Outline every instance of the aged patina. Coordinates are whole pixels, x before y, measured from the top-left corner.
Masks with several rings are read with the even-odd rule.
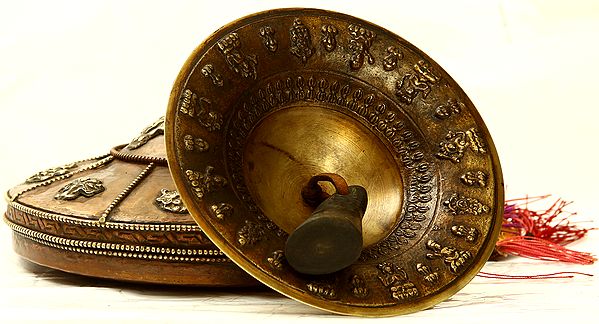
[[[176,187],[192,216],[216,245],[242,268],[267,285],[294,299],[331,312],[364,316],[385,316],[409,313],[428,308],[452,296],[473,278],[491,254],[500,229],[503,206],[503,186],[500,164],[490,135],[475,107],[455,81],[433,60],[406,40],[374,24],[344,14],[312,9],[282,9],[258,13],[233,22],[214,33],[195,50],[183,67],[173,87],[167,113],[165,130],[168,160]],[[314,205],[305,202],[301,192],[314,176],[323,173],[334,174],[366,190],[369,201],[362,220],[362,251],[357,261],[331,274],[311,275],[294,270],[284,257],[287,238],[314,213]],[[332,188],[322,183],[323,192],[333,193]]]

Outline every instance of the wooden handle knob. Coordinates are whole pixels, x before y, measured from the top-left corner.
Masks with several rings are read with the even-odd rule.
[[[349,186],[348,193],[344,195],[337,193],[333,194],[319,205],[308,219],[298,227],[289,237],[286,243],[285,252],[286,258],[291,267],[300,273],[317,275],[336,272],[354,263],[359,257],[362,250],[362,219],[367,206],[367,192],[362,186]]]

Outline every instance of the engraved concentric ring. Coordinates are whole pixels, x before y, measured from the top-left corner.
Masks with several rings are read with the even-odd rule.
[[[448,298],[469,282],[486,261],[492,250],[501,225],[503,190],[500,166],[491,138],[474,106],[455,82],[431,59],[408,42],[380,27],[347,15],[312,9],[285,9],[259,13],[236,21],[220,29],[197,48],[182,69],[173,89],[166,119],[166,136],[169,165],[178,190],[194,218],[213,242],[237,264],[264,283],[286,295],[313,306],[338,313],[366,316],[384,316],[408,313],[427,308]],[[287,158],[302,166],[291,173],[301,175],[303,170],[333,171],[326,167],[352,161],[359,149],[356,138],[365,138],[365,148],[372,149],[365,170],[393,168],[384,179],[397,184],[397,192],[382,190],[390,201],[380,209],[373,209],[363,223],[369,241],[358,262],[340,272],[323,276],[299,275],[287,265],[282,252],[287,235],[307,211],[291,220],[283,219],[280,209],[297,205],[297,197],[291,197],[297,182],[282,175],[281,184],[269,178],[269,170],[285,175]],[[327,128],[322,137],[309,135],[307,129],[315,125]],[[348,174],[360,174],[360,162],[348,163]],[[279,152],[271,156],[259,148],[264,142]],[[377,201],[377,188],[393,186],[377,184],[369,189]],[[269,135],[289,138],[282,143],[269,140]],[[323,159],[311,159],[318,153],[331,151],[338,154],[323,154]],[[354,129],[349,134],[333,129],[337,124],[340,129]],[[310,146],[309,154],[302,158],[303,146]],[[379,215],[381,228],[373,229]],[[361,178],[367,187],[370,176]],[[353,143],[334,146],[336,142]],[[284,207],[269,208],[276,203]],[[259,176],[251,170],[262,170]]]

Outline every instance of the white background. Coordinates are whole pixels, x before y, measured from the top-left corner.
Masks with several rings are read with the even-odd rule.
[[[143,128],[165,112],[171,85],[186,58],[202,40],[222,25],[247,14],[279,7],[314,7],[338,11],[371,21],[396,33],[414,44],[433,58],[458,82],[478,108],[492,134],[502,163],[508,198],[550,193],[576,202],[570,209],[579,212],[580,220],[599,220],[598,125],[599,61],[599,1],[488,0],[484,1],[170,1],[54,1],[0,1],[0,190],[4,191],[41,169],[105,153],[114,145],[127,142]],[[64,290],[51,290],[55,283],[36,280],[36,271],[28,271],[11,252],[8,229],[2,225],[0,267],[0,310],[9,317],[28,308],[9,294],[39,295],[66,294]],[[70,295],[57,296],[51,309],[27,305],[33,311],[20,315],[60,319],[61,311],[89,318],[89,314],[59,302],[82,293],[76,283],[69,286]],[[111,308],[100,302],[88,312],[123,318],[142,319],[147,312],[108,315]],[[585,279],[591,289],[578,297],[599,301],[595,280]],[[597,234],[578,247],[597,253]],[[251,311],[228,313],[224,308],[222,317],[234,314],[260,320]],[[208,314],[200,310],[187,314],[198,321]],[[150,295],[154,313],[163,304]],[[192,297],[179,304],[200,307]],[[508,309],[496,308],[498,315],[515,314]],[[434,309],[418,316],[435,319]],[[309,308],[299,305],[299,313],[314,314]],[[534,314],[555,319],[555,312]],[[177,318],[166,309],[161,318]],[[93,302],[95,289],[84,292]],[[555,289],[565,289],[581,281],[567,285],[555,285]],[[557,299],[552,307],[558,310],[563,301]],[[36,285],[45,285],[46,290],[29,289]],[[531,300],[515,300],[520,307]],[[598,313],[596,307],[579,311]],[[594,268],[582,268],[586,272],[596,273]],[[42,304],[41,296],[32,302]],[[23,280],[11,280],[12,275]]]

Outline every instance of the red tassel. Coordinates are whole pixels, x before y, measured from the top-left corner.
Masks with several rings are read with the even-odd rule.
[[[498,242],[496,247],[503,253],[541,260],[550,261],[557,261],[581,264],[593,264],[596,259],[591,253],[575,251],[566,248],[562,246],[540,238],[531,236],[511,236],[513,237],[508,237]]]
[[[505,202],[504,221],[501,236],[496,246],[496,250],[502,255],[515,255],[535,259],[567,262],[581,264],[592,264],[596,259],[592,254],[568,249],[562,246],[580,239],[585,236],[590,229],[581,228],[567,219],[576,214],[563,211],[570,203],[558,198],[548,209],[541,211],[535,211],[528,208],[529,203],[545,199],[550,196],[545,196],[509,200]]]

